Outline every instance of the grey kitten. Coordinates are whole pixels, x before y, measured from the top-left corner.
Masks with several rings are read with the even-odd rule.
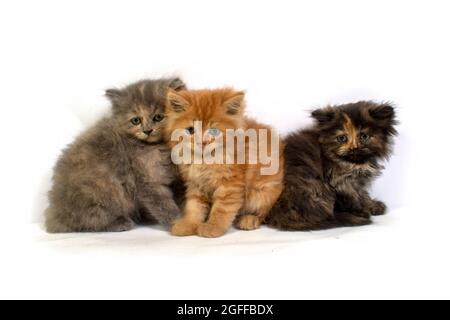
[[[169,148],[162,142],[165,119],[164,110],[166,92],[169,87],[175,90],[185,89],[185,84],[178,78],[171,79],[145,80],[132,84],[123,89],[110,89],[105,92],[112,104],[112,115],[101,120],[93,127],[82,134],[63,152],[54,169],[53,186],[49,194],[49,206],[45,213],[47,231],[51,233],[70,232],[90,232],[110,231],[114,232],[130,230],[137,222],[158,222],[167,227],[179,216],[180,210],[174,199],[173,189],[182,190],[181,182],[177,178],[175,167],[171,162]]]

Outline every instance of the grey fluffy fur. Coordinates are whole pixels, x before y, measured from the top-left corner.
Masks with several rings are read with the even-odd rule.
[[[69,232],[93,232],[110,231],[114,232],[130,230],[137,222],[158,222],[167,227],[180,215],[179,207],[174,199],[173,190],[182,190],[174,167],[170,159],[170,152],[166,145],[162,143],[165,97],[168,87],[178,90],[185,89],[184,83],[178,78],[171,79],[145,80],[130,85],[123,89],[112,89],[105,91],[112,104],[112,115],[101,120],[93,127],[80,135],[73,144],[64,150],[54,169],[53,186],[49,193],[49,206],[45,213],[47,231],[52,233]],[[131,121],[135,117],[140,117],[140,121]]]

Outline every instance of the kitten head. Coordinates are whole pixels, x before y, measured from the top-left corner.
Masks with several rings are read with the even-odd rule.
[[[397,133],[394,126],[397,124],[394,108],[388,104],[379,104],[371,102],[361,101],[361,102],[332,107],[328,107],[316,110],[312,112],[312,116],[316,121],[316,127],[319,133],[319,140],[322,146],[323,151],[330,159],[338,161],[344,161],[357,164],[362,164],[382,158],[388,157],[391,151],[392,137]]]
[[[177,90],[181,90],[186,88],[182,80],[178,78],[168,78],[170,79],[148,80],[143,80],[132,84],[122,89],[112,89],[106,90],[106,96],[112,103],[113,116],[120,130],[130,136],[141,141],[149,143],[153,143],[161,141],[163,137],[163,128],[166,122],[165,115],[165,99],[168,89]]]
[[[244,102],[244,93],[228,88],[223,89],[188,91],[181,91],[169,90],[166,105],[167,114],[166,139],[170,142],[172,133],[179,129],[184,130],[186,136],[191,138],[189,143],[193,143],[193,136],[196,134],[202,134],[202,141],[204,145],[212,143],[219,137],[224,137],[227,129],[236,129],[243,128],[244,124],[243,116],[245,107]],[[196,132],[199,128],[200,123],[202,132]]]

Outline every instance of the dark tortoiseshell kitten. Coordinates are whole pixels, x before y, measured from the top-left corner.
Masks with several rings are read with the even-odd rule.
[[[311,113],[316,122],[313,128],[296,132],[285,138],[285,153],[286,167],[284,191],[267,220],[267,224],[283,230],[313,230],[344,226],[353,226],[369,224],[371,215],[383,215],[386,210],[385,204],[370,197],[368,188],[373,179],[382,173],[383,166],[379,163],[390,156],[393,141],[396,131],[394,127],[396,124],[394,108],[388,104],[379,104],[364,101],[356,103],[324,108]]]
[[[173,191],[184,189],[177,179],[175,168],[170,159],[170,150],[163,142],[163,129],[165,125],[165,102],[167,89],[180,90],[185,89],[184,83],[178,78],[139,81],[122,89],[110,89],[105,92],[112,105],[112,114],[96,123],[93,127],[84,132],[63,152],[54,169],[53,186],[49,193],[49,206],[45,213],[47,231],[52,233],[71,232],[99,232],[110,231],[114,232],[130,230],[136,222],[158,222],[168,228],[179,215],[180,211]]]

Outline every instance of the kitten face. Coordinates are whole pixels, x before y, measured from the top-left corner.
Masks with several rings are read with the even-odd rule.
[[[380,158],[386,157],[390,154],[391,137],[396,134],[394,126],[396,123],[394,110],[392,106],[385,104],[377,104],[370,102],[360,102],[353,104],[349,104],[337,107],[329,107],[317,110],[312,113],[313,118],[317,121],[317,126],[320,133],[320,141],[323,151],[330,159],[348,162],[358,164],[362,164]]]
[[[194,145],[194,135],[199,135],[199,140],[205,145],[211,144],[216,142],[220,136],[225,142],[226,129],[234,129],[243,128],[244,97],[244,93],[228,89],[185,91],[176,92],[173,90],[169,90],[167,101],[167,112],[168,120],[166,128],[166,139],[170,142],[172,133],[178,129],[184,130],[185,134],[183,141]],[[201,132],[199,132],[199,124],[201,124]]]
[[[106,90],[106,96],[111,100],[113,107],[113,115],[121,131],[138,140],[148,143],[156,143],[162,140],[164,131],[163,129],[166,121],[165,112],[165,97],[169,88],[176,90],[186,89],[184,84],[178,77],[173,79],[151,80],[145,80],[132,84],[121,90],[115,89]]]
[[[164,110],[162,106],[149,104],[151,105],[135,105],[130,112],[121,115],[120,120],[121,128],[130,135],[142,141],[149,142],[157,142],[161,140],[163,131],[163,126],[165,119]]]

